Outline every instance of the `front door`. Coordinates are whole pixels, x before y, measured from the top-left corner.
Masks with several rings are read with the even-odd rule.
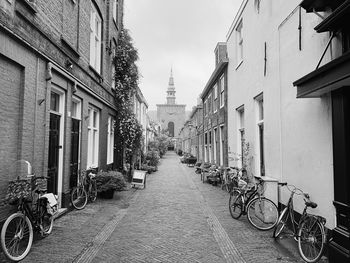
[[[60,137],[59,139],[60,129],[60,120],[61,116],[53,113],[50,113],[50,120],[49,139],[49,143],[48,166],[48,192],[56,194],[58,193],[58,176],[59,156],[59,151],[60,147],[59,143]]]
[[[333,130],[333,147],[334,181],[334,204],[336,211],[336,227],[332,232],[332,239],[330,242],[330,262],[349,262],[350,256],[350,243],[349,239],[350,231],[350,178],[349,174],[350,172],[350,87],[344,87],[332,92],[332,108]]]
[[[78,176],[79,162],[79,142],[80,124],[80,120],[72,118],[71,142],[71,152],[70,173],[70,188],[76,187],[77,183]]]

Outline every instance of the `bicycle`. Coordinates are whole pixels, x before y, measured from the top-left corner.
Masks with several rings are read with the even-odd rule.
[[[233,189],[233,188],[235,185],[235,179],[238,175],[239,169],[235,167],[225,167],[221,173],[221,189],[223,189],[227,191],[229,194]]]
[[[87,204],[88,200],[91,202],[95,201],[97,197],[97,188],[96,179],[95,181],[96,174],[91,172],[82,171],[80,174],[80,177],[78,181],[78,185],[72,189],[71,196],[71,202],[74,208],[78,210],[84,209]]]
[[[259,181],[253,185],[246,183],[243,179],[237,178],[238,182],[238,186],[233,189],[230,194],[229,204],[229,208],[231,216],[235,219],[239,219],[242,214],[247,216],[249,222],[256,228],[260,230],[269,230],[273,228],[277,223],[279,213],[276,204],[272,201],[261,194],[263,191],[263,180],[259,178],[255,178]]]
[[[318,207],[316,203],[310,201],[310,197],[309,195],[293,185],[289,185],[286,183],[278,183],[282,186],[286,186],[291,193],[287,205],[282,212],[275,227],[273,234],[273,238],[277,238],[285,227],[289,218],[293,237],[298,243],[298,250],[303,260],[307,262],[317,262],[322,256],[326,240],[325,227],[326,219],[320,216],[306,213],[308,207],[314,208]],[[305,203],[305,206],[302,214],[298,222],[294,219],[293,198],[295,194],[302,195]]]
[[[31,248],[33,240],[33,229],[39,232],[43,238],[51,233],[53,228],[54,215],[58,209],[57,196],[51,193],[47,194],[46,181],[46,177],[36,177],[32,175],[30,183],[34,185],[35,189],[31,191],[30,196],[25,196],[22,191],[21,195],[14,199],[8,200],[9,204],[17,205],[17,211],[8,217],[4,223],[1,232],[1,246],[4,253],[7,258],[13,261],[19,261],[24,259],[28,254]],[[28,180],[21,180],[17,179],[18,185],[20,185],[21,190],[23,190],[23,185],[29,185]],[[44,179],[41,181],[38,179]]]

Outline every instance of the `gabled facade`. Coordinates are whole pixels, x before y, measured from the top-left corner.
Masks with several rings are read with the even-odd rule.
[[[22,159],[30,162],[36,175],[41,176],[48,176],[48,191],[58,194],[61,207],[69,206],[70,189],[77,184],[77,175],[80,170],[92,168],[106,169],[113,165],[114,156],[113,127],[115,112],[113,73],[112,59],[117,42],[123,15],[123,0],[54,1],[38,0],[10,0],[1,2],[0,9],[0,69],[0,84],[1,88],[0,105],[1,118],[0,145],[1,174],[0,179],[0,199],[4,199],[8,181],[16,178],[15,168],[10,171],[6,170],[17,160]],[[0,222],[4,219],[8,212],[8,206],[0,204]]]
[[[209,162],[221,166],[227,166],[228,162],[227,147],[227,69],[228,61],[226,47],[226,43],[219,42],[214,50],[215,56],[215,60],[216,66],[201,95],[201,98],[203,106],[203,132],[201,141],[202,142],[202,155],[201,159],[205,162]]]

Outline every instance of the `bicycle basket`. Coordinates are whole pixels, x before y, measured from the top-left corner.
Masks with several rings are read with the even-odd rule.
[[[8,185],[7,192],[7,193],[5,197],[5,202],[12,205],[17,203],[18,200],[23,198],[27,198],[31,196],[32,186],[30,177],[29,179],[22,179],[10,181]]]
[[[47,179],[45,178],[35,178],[35,190],[41,191],[43,192],[47,191]]]

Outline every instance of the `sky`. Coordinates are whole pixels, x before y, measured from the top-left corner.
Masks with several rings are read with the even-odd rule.
[[[171,68],[172,68],[176,93],[176,104],[186,104],[186,110],[190,111],[192,107],[197,105],[197,101],[206,84],[215,68],[215,61],[214,50],[218,42],[226,42],[226,36],[242,0],[124,0],[124,27],[129,30],[133,43],[139,54],[138,66],[140,74],[139,86],[149,106],[149,110],[156,110],[156,104],[166,104],[166,92],[168,85]]]

